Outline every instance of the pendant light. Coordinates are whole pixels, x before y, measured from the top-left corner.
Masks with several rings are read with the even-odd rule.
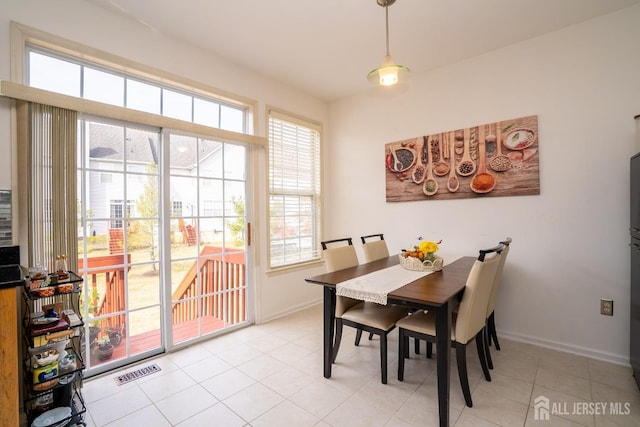
[[[399,82],[399,76],[400,72],[409,72],[410,70],[406,66],[395,64],[395,63],[389,52],[389,30],[388,7],[394,4],[396,0],[376,0],[378,5],[385,8],[386,24],[386,53],[382,65],[368,73],[367,77],[369,81],[385,86],[392,86]]]

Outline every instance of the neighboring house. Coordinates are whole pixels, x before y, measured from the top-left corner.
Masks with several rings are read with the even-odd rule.
[[[153,175],[148,175],[151,167],[157,167],[161,157],[159,142],[160,134],[89,122],[87,136],[89,143],[89,168],[91,172],[87,209],[90,213],[90,235],[106,235],[110,229],[123,227],[123,218],[135,218],[140,216],[136,205]],[[199,164],[200,175],[213,178],[203,181],[203,186],[200,190],[194,185],[172,185],[170,192],[171,201],[170,216],[182,219],[194,226],[195,217],[219,217],[223,215],[222,191],[229,191],[229,188],[216,187],[223,174],[223,155],[225,164],[236,165],[243,161],[235,150],[224,151],[222,143],[210,141],[198,141],[194,138],[173,135],[170,144],[170,173],[174,180],[182,180],[197,176]],[[201,234],[201,239],[212,241],[222,229],[204,226],[206,230],[217,230],[211,235]],[[125,187],[123,182],[122,167],[124,160],[130,175]]]

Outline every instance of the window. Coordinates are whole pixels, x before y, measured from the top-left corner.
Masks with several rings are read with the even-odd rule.
[[[112,218],[110,228],[123,228],[123,221],[122,219],[131,217],[132,211],[133,201],[129,200],[126,207],[126,215],[124,211],[125,207],[122,200],[110,200],[110,218]]]
[[[269,182],[270,212],[270,267],[275,268],[319,259],[320,213],[320,126],[271,110],[269,114]]]
[[[205,99],[167,85],[136,78],[108,68],[99,69],[93,64],[46,49],[39,47],[27,45],[28,69],[28,85],[34,87],[50,91],[104,103],[160,115],[240,133],[245,132],[246,108],[214,99]]]
[[[183,205],[182,201],[174,201],[176,200],[172,201],[171,216],[174,217],[181,217],[183,214]]]

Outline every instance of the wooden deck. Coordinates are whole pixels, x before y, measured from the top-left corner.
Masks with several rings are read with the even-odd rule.
[[[161,338],[160,329],[150,331],[130,337],[124,337],[119,345],[115,347],[112,357],[106,360],[101,361],[96,358],[92,360],[91,366],[95,366],[115,360],[120,359],[161,347]],[[198,325],[198,319],[194,319],[173,325],[173,335],[174,343],[179,343],[199,336]],[[202,335],[223,329],[225,325],[223,320],[212,316],[205,316],[201,318],[201,333]],[[127,349],[127,342],[129,342],[130,348],[130,354],[126,355]]]

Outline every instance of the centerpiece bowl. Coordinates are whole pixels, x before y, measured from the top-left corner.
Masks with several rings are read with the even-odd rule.
[[[402,252],[399,256],[400,265],[404,268],[410,270],[432,272],[442,270],[444,263],[444,259],[441,257],[435,254],[438,249],[441,242],[422,241],[419,245],[414,246],[413,250],[402,250]]]

